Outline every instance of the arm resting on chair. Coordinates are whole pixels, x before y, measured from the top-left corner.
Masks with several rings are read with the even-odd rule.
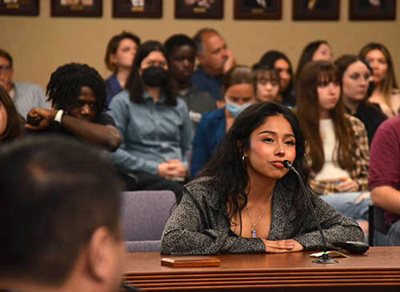
[[[371,194],[374,204],[384,209],[385,210],[395,214],[400,215],[400,191],[397,190],[390,186],[380,186],[372,189]]]

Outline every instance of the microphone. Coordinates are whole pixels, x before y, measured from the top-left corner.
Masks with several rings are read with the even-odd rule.
[[[282,162],[284,166],[295,173],[300,184],[303,193],[306,198],[307,204],[310,210],[314,220],[320,233],[323,244],[324,247],[323,252],[321,257],[313,261],[314,263],[325,264],[331,264],[338,263],[338,261],[332,259],[327,252],[328,248],[327,247],[326,239],[324,235],[319,221],[317,217],[307,188],[300,174],[294,166],[287,160],[285,160]]]

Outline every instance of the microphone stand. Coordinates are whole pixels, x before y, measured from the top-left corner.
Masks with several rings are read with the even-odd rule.
[[[305,196],[307,200],[307,203],[313,217],[313,218],[317,225],[318,229],[320,233],[323,244],[323,252],[321,256],[317,259],[313,261],[313,263],[324,264],[333,264],[338,263],[338,261],[331,258],[328,253],[326,239],[324,235],[319,221],[316,215],[315,211],[313,207],[312,202],[307,189],[302,178],[300,174],[296,169],[288,160],[284,160],[283,163],[284,166],[295,173],[300,184],[302,191]]]

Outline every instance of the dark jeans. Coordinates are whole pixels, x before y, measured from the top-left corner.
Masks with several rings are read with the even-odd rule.
[[[121,178],[124,184],[123,190],[126,191],[149,190],[170,190],[174,192],[176,199],[177,204],[179,203],[182,197],[183,183],[176,182],[174,181],[168,180],[162,177],[148,173],[139,171],[129,173],[129,174],[119,171],[120,178]]]
[[[391,225],[386,235],[380,232],[376,231],[375,230],[374,237],[374,241],[375,245],[380,246],[399,246],[400,244],[400,220],[398,220]]]

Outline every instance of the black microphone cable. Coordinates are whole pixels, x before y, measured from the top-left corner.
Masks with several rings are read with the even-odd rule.
[[[327,247],[326,239],[324,235],[319,221],[316,215],[310,196],[307,188],[300,174],[292,164],[287,160],[285,160],[282,162],[284,166],[295,173],[298,180],[300,184],[302,191],[305,196],[307,200],[307,203],[312,214],[313,218],[317,225],[317,227],[320,233],[323,244],[324,249],[321,257],[314,261],[312,262],[323,264],[331,264],[338,263],[338,261],[332,259],[329,255]]]

